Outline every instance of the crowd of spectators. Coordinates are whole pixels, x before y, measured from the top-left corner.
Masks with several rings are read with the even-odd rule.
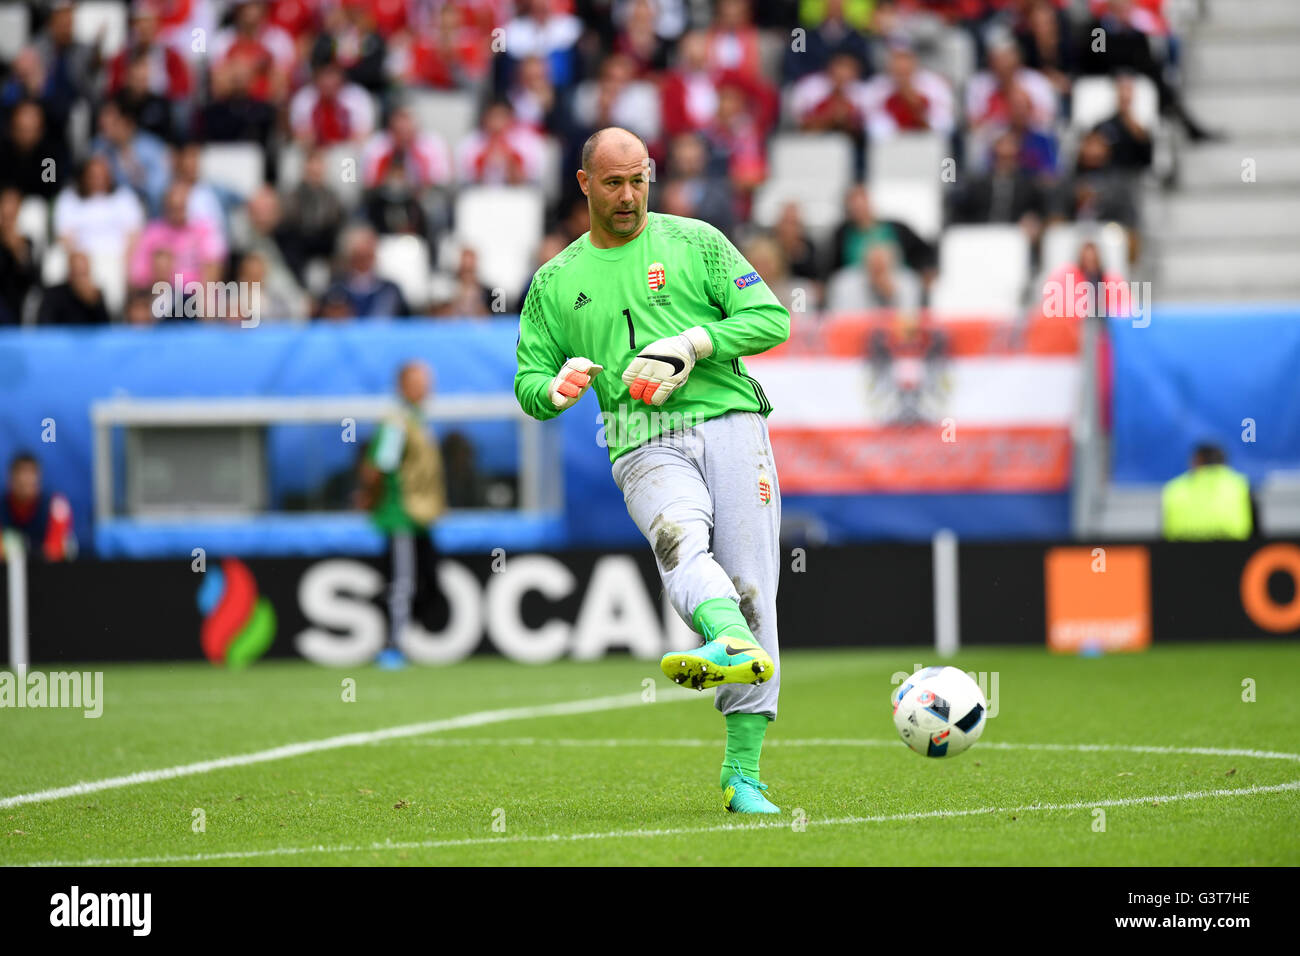
[[[1158,90],[1161,110],[1196,140],[1211,136],[1188,115],[1176,84],[1177,42],[1162,15],[1162,0],[301,0],[136,0],[128,6],[126,42],[112,53],[77,29],[78,3],[33,2],[29,37],[0,73],[0,323],[136,323],[204,317],[185,307],[186,283],[240,280],[261,284],[263,318],[293,320],[410,315],[480,315],[517,308],[524,289],[485,289],[476,269],[483,250],[455,243],[454,196],[474,184],[547,186],[547,223],[536,247],[541,262],[587,230],[585,205],[572,175],[585,137],[603,125],[624,125],[646,138],[655,167],[652,209],[709,220],[732,236],[784,297],[805,290],[809,309],[921,305],[937,272],[935,245],[906,223],[875,216],[869,188],[858,183],[843,198],[844,220],[832,235],[812,237],[791,203],[767,229],[754,224],[754,192],[769,175],[769,142],[777,131],[843,131],[854,144],[859,179],[872,143],[917,130],[938,133],[965,164],[957,183],[945,190],[947,223],[1018,223],[1034,241],[1052,221],[1116,221],[1135,232],[1141,225],[1133,182],[1152,162],[1152,131],[1134,116],[1134,78],[1146,75]],[[430,302],[415,309],[375,262],[381,239],[393,235],[418,235],[445,281]],[[1115,76],[1118,109],[1066,151],[1063,135],[1074,78],[1091,73]],[[250,142],[265,150],[265,184],[242,195],[202,175],[206,146]],[[420,123],[410,101],[419,90],[459,91],[474,104],[477,125],[456,143]],[[360,190],[344,190],[325,154],[341,144],[355,149]],[[954,80],[943,51],[970,50],[970,75]],[[295,147],[303,158],[291,182],[281,157]],[[153,288],[168,282],[172,299],[161,304]]]

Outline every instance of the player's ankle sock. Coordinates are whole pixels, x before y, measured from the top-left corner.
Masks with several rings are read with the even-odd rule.
[[[729,777],[735,772],[733,763],[739,764],[741,772],[755,780],[760,780],[759,767],[762,745],[769,718],[761,714],[733,713],[726,715],[727,738],[725,755],[721,770],[720,785],[725,789]]]
[[[737,603],[729,598],[707,599],[698,605],[692,617],[693,628],[705,638],[706,642],[711,641],[724,634],[749,640],[755,640]]]

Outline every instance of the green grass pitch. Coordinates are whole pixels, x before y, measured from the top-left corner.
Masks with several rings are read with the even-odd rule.
[[[933,660],[914,649],[787,652],[780,718],[770,729],[761,770],[783,815],[756,821],[724,813],[717,785],[723,727],[711,697],[668,685],[654,663],[623,658],[529,666],[485,656],[444,668],[327,670],[301,662],[265,661],[236,674],[197,664],[106,667],[102,718],[56,709],[0,710],[0,863],[127,863],[210,865],[683,865],[780,864],[1297,865],[1300,854],[1300,644],[1279,643],[1161,646],[1146,653],[1093,658],[1055,657],[1038,648],[969,648],[953,662],[967,670],[997,673],[997,713],[972,751],[951,759],[920,758],[897,740],[889,714],[890,675]],[[453,718],[463,719],[384,739],[366,736],[304,752],[17,804],[2,799],[307,742]],[[600,699],[584,713],[546,706]],[[355,680],[356,702],[344,702],[344,680]],[[1254,680],[1255,702],[1242,700],[1246,679]],[[640,701],[652,676],[655,704]]]

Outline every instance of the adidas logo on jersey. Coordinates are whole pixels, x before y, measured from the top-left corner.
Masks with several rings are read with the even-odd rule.
[[[573,308],[575,311],[590,303],[592,300],[585,293],[580,292],[574,304]]]

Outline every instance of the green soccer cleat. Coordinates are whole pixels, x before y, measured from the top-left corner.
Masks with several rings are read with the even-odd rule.
[[[769,654],[757,643],[749,639],[728,635],[722,635],[693,650],[669,653],[661,659],[661,668],[667,677],[677,683],[701,690],[727,683],[763,683],[774,675],[774,664]]]
[[[732,767],[734,773],[729,777],[723,792],[725,810],[736,813],[773,814],[780,813],[780,809],[769,801],[762,793],[768,789],[766,785],[745,775],[741,770],[738,762],[733,762]]]

